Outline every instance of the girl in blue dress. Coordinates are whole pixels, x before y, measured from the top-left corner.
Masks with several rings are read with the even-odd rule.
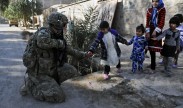
[[[149,48],[148,47],[147,41],[146,38],[142,35],[145,33],[145,29],[143,25],[142,23],[141,25],[137,26],[136,29],[136,36],[133,36],[131,40],[126,44],[129,45],[133,44],[133,46],[132,53],[130,58],[132,61],[132,73],[136,73],[137,69],[139,70],[137,71],[143,72],[143,62],[145,59],[145,51],[144,53],[145,49]]]

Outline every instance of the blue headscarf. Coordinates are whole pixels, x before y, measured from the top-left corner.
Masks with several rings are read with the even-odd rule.
[[[158,2],[160,3],[158,4],[157,8],[161,8],[165,6],[164,5],[163,0],[159,0]]]
[[[157,17],[156,19],[157,15],[158,9],[159,8],[165,7],[164,6],[163,0],[158,0],[158,2],[159,2],[157,7],[153,7],[152,18],[153,19],[151,19],[154,26],[155,27],[157,27]]]

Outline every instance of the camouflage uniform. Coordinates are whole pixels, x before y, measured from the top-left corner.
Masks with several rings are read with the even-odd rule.
[[[66,58],[67,54],[74,56],[78,58],[84,58],[86,53],[75,50],[70,47],[71,46],[67,46],[66,42],[63,37],[62,34],[58,36],[55,35],[59,35],[54,33],[51,27],[47,27],[49,28],[43,28],[39,30],[38,30],[36,38],[37,48],[37,61],[34,68],[27,68],[28,77],[26,78],[26,82],[24,86],[22,86],[20,93],[25,96],[26,92],[31,93],[33,97],[39,100],[51,102],[62,102],[65,100],[65,96],[61,87],[60,88],[60,84],[64,81],[68,79],[79,75],[79,74],[76,69],[76,68],[66,63]],[[59,13],[54,13],[50,15],[50,19],[55,19],[51,17],[59,16],[61,20],[61,22],[68,22],[64,20],[67,20],[65,16]],[[51,22],[53,20],[49,21],[47,22]],[[59,22],[55,22],[53,23],[57,23]],[[56,21],[58,21],[57,18]]]

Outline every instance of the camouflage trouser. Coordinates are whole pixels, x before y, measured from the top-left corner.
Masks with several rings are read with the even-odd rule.
[[[63,102],[65,99],[65,95],[62,89],[58,83],[54,80],[54,78],[41,74],[43,75],[37,75],[36,77],[28,76],[27,84],[26,85],[28,89],[28,90],[32,95],[35,98],[39,100],[51,102]],[[74,67],[68,64],[64,64],[64,66],[58,68],[58,77],[60,82],[62,82],[68,79],[79,75]]]

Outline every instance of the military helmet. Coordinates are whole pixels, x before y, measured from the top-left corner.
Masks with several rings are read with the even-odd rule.
[[[48,24],[56,28],[57,29],[62,29],[65,25],[66,24],[68,23],[68,20],[66,16],[62,14],[57,12],[53,12],[53,14],[52,12],[48,18]]]

